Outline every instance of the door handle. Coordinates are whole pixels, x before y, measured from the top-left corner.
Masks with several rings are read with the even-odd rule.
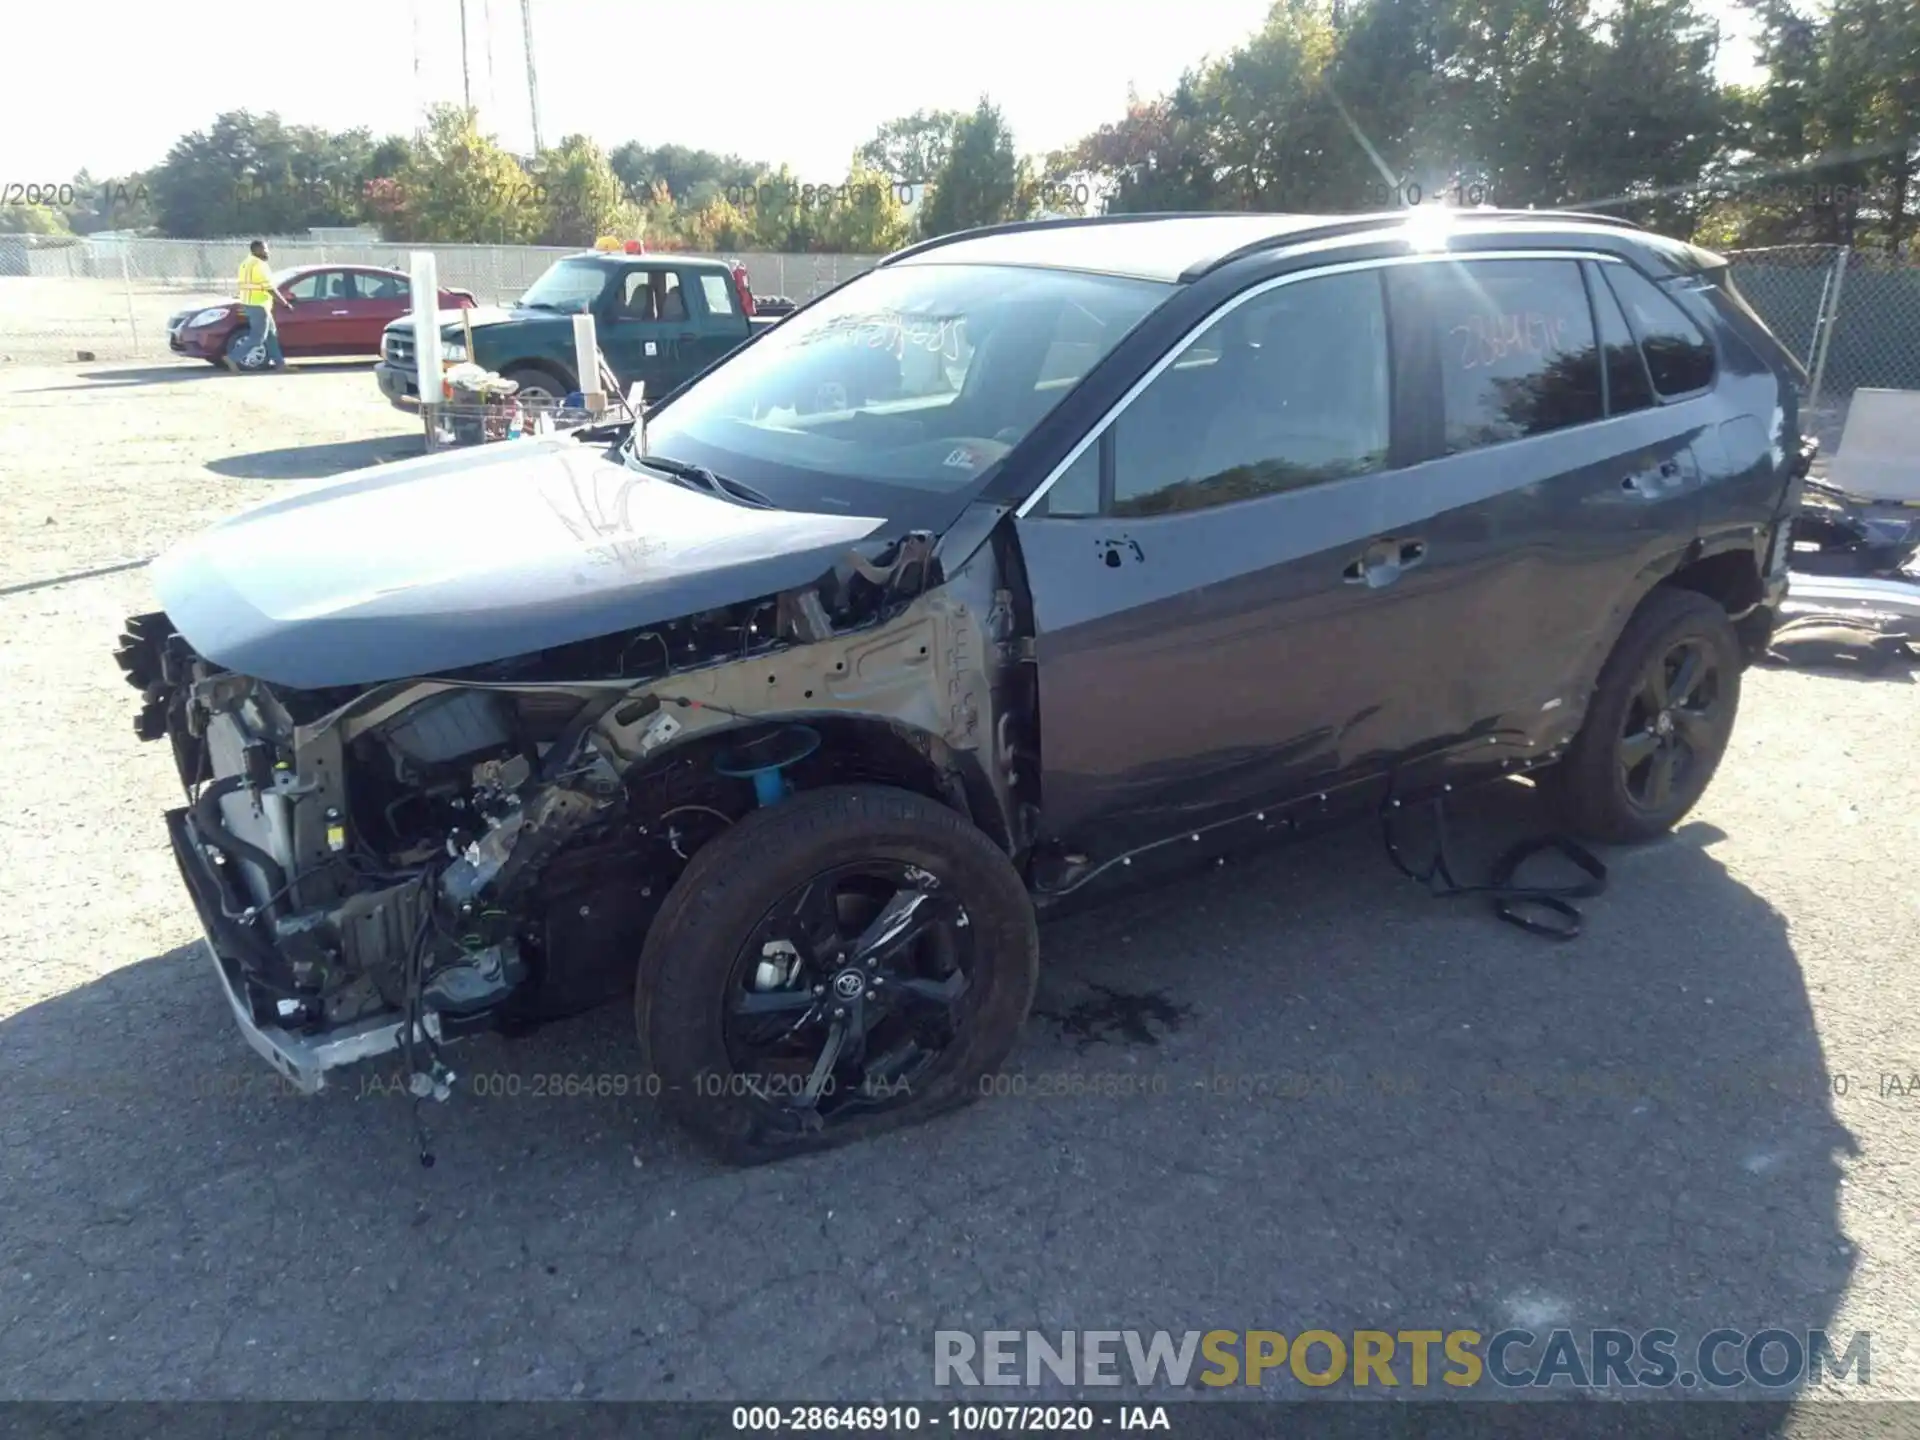
[[[346,310],[334,310],[329,313],[333,316],[346,316],[350,314],[350,312]]]
[[[698,333],[694,331],[683,331],[678,334],[676,338],[681,341],[692,341],[698,339]]]

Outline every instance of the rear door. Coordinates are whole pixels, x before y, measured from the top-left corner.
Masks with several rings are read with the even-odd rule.
[[[1455,577],[1430,548],[1431,505],[1407,473],[1409,431],[1395,419],[1411,358],[1393,336],[1383,269],[1364,265],[1273,279],[1244,292],[1167,356],[1022,513],[1017,525],[1035,611],[1043,761],[1042,824],[1047,834],[1099,859],[1237,815],[1268,801],[1335,791],[1355,800],[1374,757],[1402,751],[1436,726],[1414,680],[1427,654],[1455,644],[1462,605],[1434,603]]]
[[[1560,740],[1577,726],[1592,679],[1632,605],[1672,566],[1696,531],[1703,485],[1691,442],[1698,417],[1658,403],[1644,360],[1605,276],[1628,268],[1614,257],[1509,253],[1459,256],[1406,267],[1396,276],[1405,314],[1432,338],[1434,382],[1420,390],[1433,408],[1423,423],[1432,457],[1409,476],[1438,503],[1428,538],[1472,604],[1455,608],[1465,629],[1440,666],[1422,666],[1425,682],[1444,698],[1452,736],[1492,736],[1530,749]]]
[[[362,269],[348,273],[354,292],[345,308],[350,312],[340,332],[339,341],[344,348],[339,353],[378,355],[384,327],[408,314],[410,283],[405,277],[384,271]]]

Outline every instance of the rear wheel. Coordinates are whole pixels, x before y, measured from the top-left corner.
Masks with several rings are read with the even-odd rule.
[[[754,1163],[865,1137],[964,1104],[1012,1048],[1031,1003],[1037,976],[1037,934],[1026,887],[1003,853],[960,816],[924,796],[881,787],[843,787],[803,793],[749,815],[696,853],[650,930],[642,955],[636,1005],[640,1037],[669,1108],[679,1121],[731,1162]]]
[[[1548,782],[1570,827],[1582,835],[1609,842],[1640,842],[1668,831],[1698,802],[1716,770],[1729,739],[1739,703],[1742,661],[1737,635],[1720,604],[1696,592],[1665,588],[1654,591],[1635,613],[1604,667],[1580,733]]]

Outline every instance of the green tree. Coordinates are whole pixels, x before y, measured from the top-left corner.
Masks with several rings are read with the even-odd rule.
[[[0,206],[0,234],[66,235],[72,233],[65,218],[59,210],[51,206],[38,204]]]
[[[951,110],[924,110],[883,123],[857,153],[857,164],[894,180],[916,183],[928,182],[944,168],[961,124],[968,118],[963,112]]]
[[[1761,58],[1766,78],[1751,97],[1745,115],[1746,180],[1735,192],[1745,244],[1809,241],[1874,245],[1898,251],[1909,243],[1914,232],[1915,176],[1920,164],[1920,15],[1909,0],[1831,0],[1823,12],[1810,13],[1787,0],[1761,0],[1754,6],[1761,25]]]
[[[815,240],[819,249],[847,254],[883,254],[905,246],[910,236],[911,225],[894,188],[894,177],[866,163],[861,152],[851,163],[843,192],[836,190],[818,225]]]
[[[365,129],[333,133],[310,126],[286,126],[276,114],[257,116],[241,111],[221,114],[208,129],[183,136],[149,177],[154,217],[165,234],[195,238],[297,233],[311,226],[351,224],[360,218],[362,192],[377,148]]]
[[[601,235],[624,235],[641,229],[644,223],[639,207],[626,201],[620,181],[602,150],[585,135],[572,135],[537,158],[535,176],[544,212],[540,235],[540,244],[589,246]]]
[[[1013,138],[998,108],[983,96],[975,110],[958,125],[946,162],[935,174],[931,195],[925,201],[919,217],[922,235],[934,236],[1019,218],[1020,176]]]
[[[476,112],[447,104],[431,108],[402,174],[395,178],[399,201],[389,222],[397,230],[387,238],[440,243],[529,243],[540,233],[544,219],[535,182],[517,160],[479,129]]]
[[[1340,120],[1325,82],[1337,47],[1328,9],[1320,0],[1282,0],[1274,5],[1262,30],[1206,73],[1199,86],[1199,105],[1212,116],[1212,162],[1221,175],[1223,197],[1233,209],[1311,209],[1339,205],[1347,199],[1365,156]]]
[[[1214,139],[1199,101],[1199,73],[1189,72],[1170,95],[1149,101],[1131,94],[1125,115],[1081,140],[1072,152],[1075,167],[1101,178],[1111,189],[1105,207],[1112,213],[1215,209],[1221,203],[1216,166],[1213,157]]]
[[[148,230],[156,224],[151,204],[151,192],[145,176],[138,173],[98,180],[84,167],[71,181],[74,203],[61,209],[67,225],[75,234],[85,235],[108,230]]]
[[[1691,235],[1711,206],[1711,194],[1700,182],[1711,176],[1731,137],[1737,109],[1735,99],[1714,80],[1712,69],[1719,42],[1718,27],[1697,13],[1690,0],[1624,0],[1602,28],[1602,44],[1588,54],[1587,102],[1574,129],[1575,163],[1564,204],[1625,201],[1620,210],[1670,234]]]
[[[715,198],[738,198],[767,167],[735,156],[676,145],[664,145],[650,148],[631,140],[612,150],[608,159],[627,196],[631,198],[650,192],[658,184],[664,184],[676,205],[687,211],[699,209]]]

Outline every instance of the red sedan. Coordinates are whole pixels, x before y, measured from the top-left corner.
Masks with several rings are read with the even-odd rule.
[[[292,308],[276,307],[275,318],[283,351],[288,358],[332,356],[378,356],[384,328],[410,311],[410,278],[405,272],[364,265],[307,265],[276,272],[272,283]],[[248,321],[238,301],[224,301],[176,313],[166,324],[171,351],[219,364],[230,354],[241,369],[261,369],[266,363],[265,345],[256,346],[252,354],[241,354]],[[471,308],[476,302],[471,292],[443,287],[439,293],[439,309]]]

